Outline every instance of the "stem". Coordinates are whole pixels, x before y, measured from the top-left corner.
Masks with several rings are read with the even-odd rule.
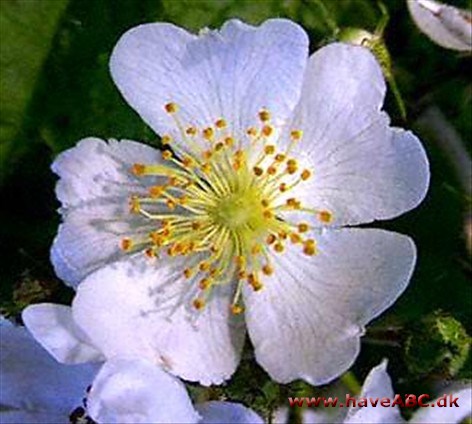
[[[351,394],[358,395],[361,391],[361,386],[352,371],[347,372],[341,376],[341,381],[348,389]]]

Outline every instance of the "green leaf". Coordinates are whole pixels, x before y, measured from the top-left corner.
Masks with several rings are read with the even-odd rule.
[[[69,0],[40,1],[22,0],[1,0],[0,5],[0,34],[1,46],[0,65],[1,69],[0,78],[0,95],[2,100],[0,107],[0,155],[2,159],[0,165],[0,180],[4,177],[9,164],[27,147],[28,140],[23,140],[23,143],[15,143],[24,122],[26,112],[45,60],[50,50],[61,17]]]

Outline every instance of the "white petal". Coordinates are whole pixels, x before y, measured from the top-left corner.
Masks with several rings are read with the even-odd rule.
[[[382,363],[372,369],[364,382],[361,393],[358,398],[379,399],[379,404],[374,407],[370,405],[366,407],[349,408],[347,416],[344,423],[348,424],[359,423],[400,423],[404,422],[401,416],[398,406],[392,407],[382,407],[380,404],[380,399],[385,398],[392,400],[394,396],[391,379],[387,372],[387,362],[385,359]]]
[[[77,146],[61,153],[55,160],[51,169],[60,177],[56,189],[56,194],[64,209],[81,206],[90,202],[98,202],[104,199],[115,199],[124,195],[129,196],[131,190],[142,190],[142,177],[135,177],[129,170],[134,163],[156,163],[161,162],[161,156],[158,150],[143,144],[127,140],[118,141],[114,140],[107,142],[97,138],[87,138],[78,142]]]
[[[408,0],[407,4],[412,17],[418,28],[435,42],[441,46],[447,48],[460,51],[470,51],[472,48],[472,16],[469,11],[463,10],[438,2],[431,0]]]
[[[256,359],[277,382],[285,383],[301,377],[314,385],[324,384],[332,380],[350,367],[359,353],[360,338],[367,323],[390,306],[405,289],[411,276],[416,258],[415,247],[411,239],[403,235],[376,229],[345,229],[325,231],[316,237],[319,252],[316,256],[308,257],[301,253],[299,245],[287,245],[284,253],[273,258],[274,274],[266,279],[263,289],[259,292],[245,288],[246,318],[249,334],[255,348]]]
[[[51,258],[57,275],[71,285],[76,285],[89,273],[106,263],[118,259],[122,253],[119,248],[120,240],[124,237],[147,230],[148,223],[143,217],[129,213],[129,201],[131,196],[145,193],[147,187],[158,182],[156,177],[136,177],[131,174],[130,169],[134,163],[157,163],[161,161],[159,152],[151,147],[131,141],[117,141],[111,140],[107,143],[100,139],[88,138],[79,142],[77,146],[64,152],[57,157],[52,168],[60,177],[56,189],[56,193],[63,206],[62,211],[64,222],[60,227],[51,251]]]
[[[106,356],[124,355],[144,358],[164,366],[172,373],[188,380],[200,382],[205,385],[218,384],[230,377],[238,364],[244,338],[241,317],[233,317],[229,310],[229,287],[215,288],[207,306],[200,313],[194,310],[190,304],[196,295],[196,283],[183,279],[184,264],[175,260],[154,264],[138,258],[133,262],[115,263],[88,276],[80,286],[73,304],[73,313],[77,322],[87,333],[96,346],[100,347]]]
[[[136,423],[194,423],[198,422],[199,417],[192,405],[184,385],[177,379],[164,372],[161,368],[144,361],[124,359],[114,359],[105,363],[94,381],[88,397],[87,406],[89,415],[97,422],[113,424]]]
[[[259,125],[258,112],[265,107],[271,112],[276,126],[282,124],[289,116],[298,100],[308,53],[308,38],[303,29],[291,21],[280,19],[265,21],[260,27],[253,27],[236,20],[229,21],[218,31],[203,30],[198,37],[170,24],[162,23],[147,24],[136,27],[124,34],[113,51],[110,66],[113,79],[126,100],[158,134],[172,134],[176,140],[182,139],[174,121],[163,109],[168,102],[175,102],[179,107],[178,117],[184,126],[193,125],[201,129],[213,125],[217,119],[224,118],[235,137],[242,139],[248,126]]]
[[[5,415],[1,415],[7,420],[15,413],[27,415],[31,413],[41,418],[41,412],[50,412],[55,415],[61,413],[65,416],[62,422],[67,422],[69,413],[77,407],[82,405],[82,399],[86,393],[86,389],[91,383],[98,369],[98,365],[93,364],[81,365],[63,365],[56,362],[31,336],[24,327],[9,327],[1,325],[0,330],[0,380],[1,384],[0,397],[0,403],[3,409],[12,409]]]
[[[22,312],[22,318],[26,326],[35,339],[59,362],[69,364],[74,364],[88,362],[98,362],[104,359],[103,355],[94,347],[86,335],[76,324],[73,319],[71,307],[55,304],[38,304],[29,306]]]
[[[325,408],[314,408],[310,409],[303,410],[302,415],[302,424],[318,424],[335,423],[340,422],[333,419],[333,415]]]
[[[440,407],[436,404],[433,408],[431,404],[436,403],[438,399],[428,402],[431,406],[427,407],[419,408],[414,414],[409,422],[414,423],[432,424],[433,423],[461,423],[463,420],[472,415],[472,388],[471,387],[446,395],[447,399],[447,403],[452,398],[458,398],[457,403],[460,407],[450,406],[444,407]]]
[[[289,128],[303,129],[303,138],[293,150],[293,156],[314,173],[308,182],[298,185],[296,194],[307,207],[330,210],[334,216],[334,225],[339,226],[370,222],[377,219],[388,219],[401,214],[417,206],[425,196],[429,183],[428,161],[419,140],[411,133],[395,128],[389,128],[389,118],[380,110],[385,94],[385,84],[380,67],[371,53],[363,47],[340,44],[332,44],[316,52],[309,60],[300,103],[296,109],[294,121]]]
[[[224,423],[239,424],[263,424],[264,422],[262,418],[255,412],[251,409],[237,403],[217,401],[211,401],[195,405],[202,418],[200,422],[202,424],[220,424]]]

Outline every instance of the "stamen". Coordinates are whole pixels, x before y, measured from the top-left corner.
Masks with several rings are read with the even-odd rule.
[[[178,105],[174,103],[170,102],[165,105],[165,111],[170,114],[173,114],[177,112],[178,110]]]
[[[132,240],[128,238],[125,238],[121,240],[121,249],[124,251],[129,251],[132,249],[133,245],[133,244]]]
[[[197,298],[193,300],[193,307],[197,310],[202,310],[205,306],[205,300],[201,298]]]
[[[308,239],[310,240],[306,240],[303,245],[303,253],[309,256],[312,256],[316,254],[316,244],[314,240],[312,239]]]
[[[215,125],[218,129],[222,129],[227,127],[227,124],[225,120],[223,119],[218,119],[215,123]]]
[[[318,212],[318,219],[322,222],[328,224],[332,222],[333,218],[332,213],[326,210],[323,210]]]
[[[148,194],[129,196],[130,211],[149,221],[153,229],[143,236],[121,239],[120,246],[124,252],[140,252],[152,260],[166,254],[170,257],[198,255],[188,259],[189,266],[182,270],[182,277],[188,280],[189,290],[198,290],[198,294],[191,302],[194,309],[200,311],[205,307],[215,286],[237,282],[230,311],[237,316],[245,310],[239,301],[243,289],[248,283],[256,292],[264,288],[265,280],[278,269],[272,261],[271,247],[277,254],[284,254],[288,242],[310,257],[317,253],[316,241],[302,236],[311,229],[305,222],[295,223],[283,213],[295,210],[316,216],[319,221],[326,223],[332,222],[332,212],[302,206],[298,198],[281,196],[312,176],[311,169],[300,170],[297,160],[289,156],[292,144],[302,138],[302,130],[290,131],[291,143],[285,151],[277,151],[276,146],[267,142],[275,133],[270,112],[264,108],[258,112],[259,126],[247,128],[246,134],[235,136],[230,132],[231,124],[221,117],[215,120],[211,126],[203,128],[180,121],[178,104],[171,102],[164,106],[166,112],[172,116],[180,138],[175,140],[169,135],[162,135],[162,158],[170,163],[133,164],[130,171],[135,177],[152,176],[155,180],[154,185],[148,185]],[[202,148],[204,140],[209,142],[206,149]],[[172,149],[166,148],[171,143]]]
[[[267,122],[271,119],[269,111],[265,110],[261,110],[259,113],[259,119],[263,122]]]

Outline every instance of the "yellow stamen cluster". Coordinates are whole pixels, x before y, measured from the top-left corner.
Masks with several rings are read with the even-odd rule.
[[[172,145],[175,156],[168,147],[162,152],[163,164],[134,164],[130,171],[137,177],[155,176],[158,182],[148,188],[148,196],[131,196],[130,211],[156,223],[156,229],[140,239],[124,238],[120,246],[125,252],[142,250],[149,259],[159,258],[163,254],[173,257],[180,256],[188,257],[188,265],[182,272],[184,277],[195,283],[198,294],[192,302],[196,311],[205,308],[214,287],[236,281],[231,311],[239,315],[243,310],[240,300],[243,285],[248,284],[255,292],[264,289],[264,280],[277,272],[271,258],[287,250],[287,243],[299,246],[304,254],[311,256],[317,253],[316,240],[305,237],[310,228],[306,223],[293,223],[282,218],[281,213],[294,210],[312,213],[323,223],[332,222],[332,214],[326,210],[306,209],[298,199],[286,196],[295,186],[313,177],[309,169],[300,169],[298,161],[290,155],[291,146],[302,138],[302,130],[291,130],[291,145],[283,151],[278,151],[272,140],[276,132],[269,110],[261,110],[258,115],[260,124],[247,129],[245,135],[230,134],[225,118],[220,117],[207,127],[184,126],[179,120],[179,107],[174,102],[164,105],[165,111],[174,118],[180,132],[181,144],[174,143],[175,136],[165,135],[162,140],[164,146]]]

